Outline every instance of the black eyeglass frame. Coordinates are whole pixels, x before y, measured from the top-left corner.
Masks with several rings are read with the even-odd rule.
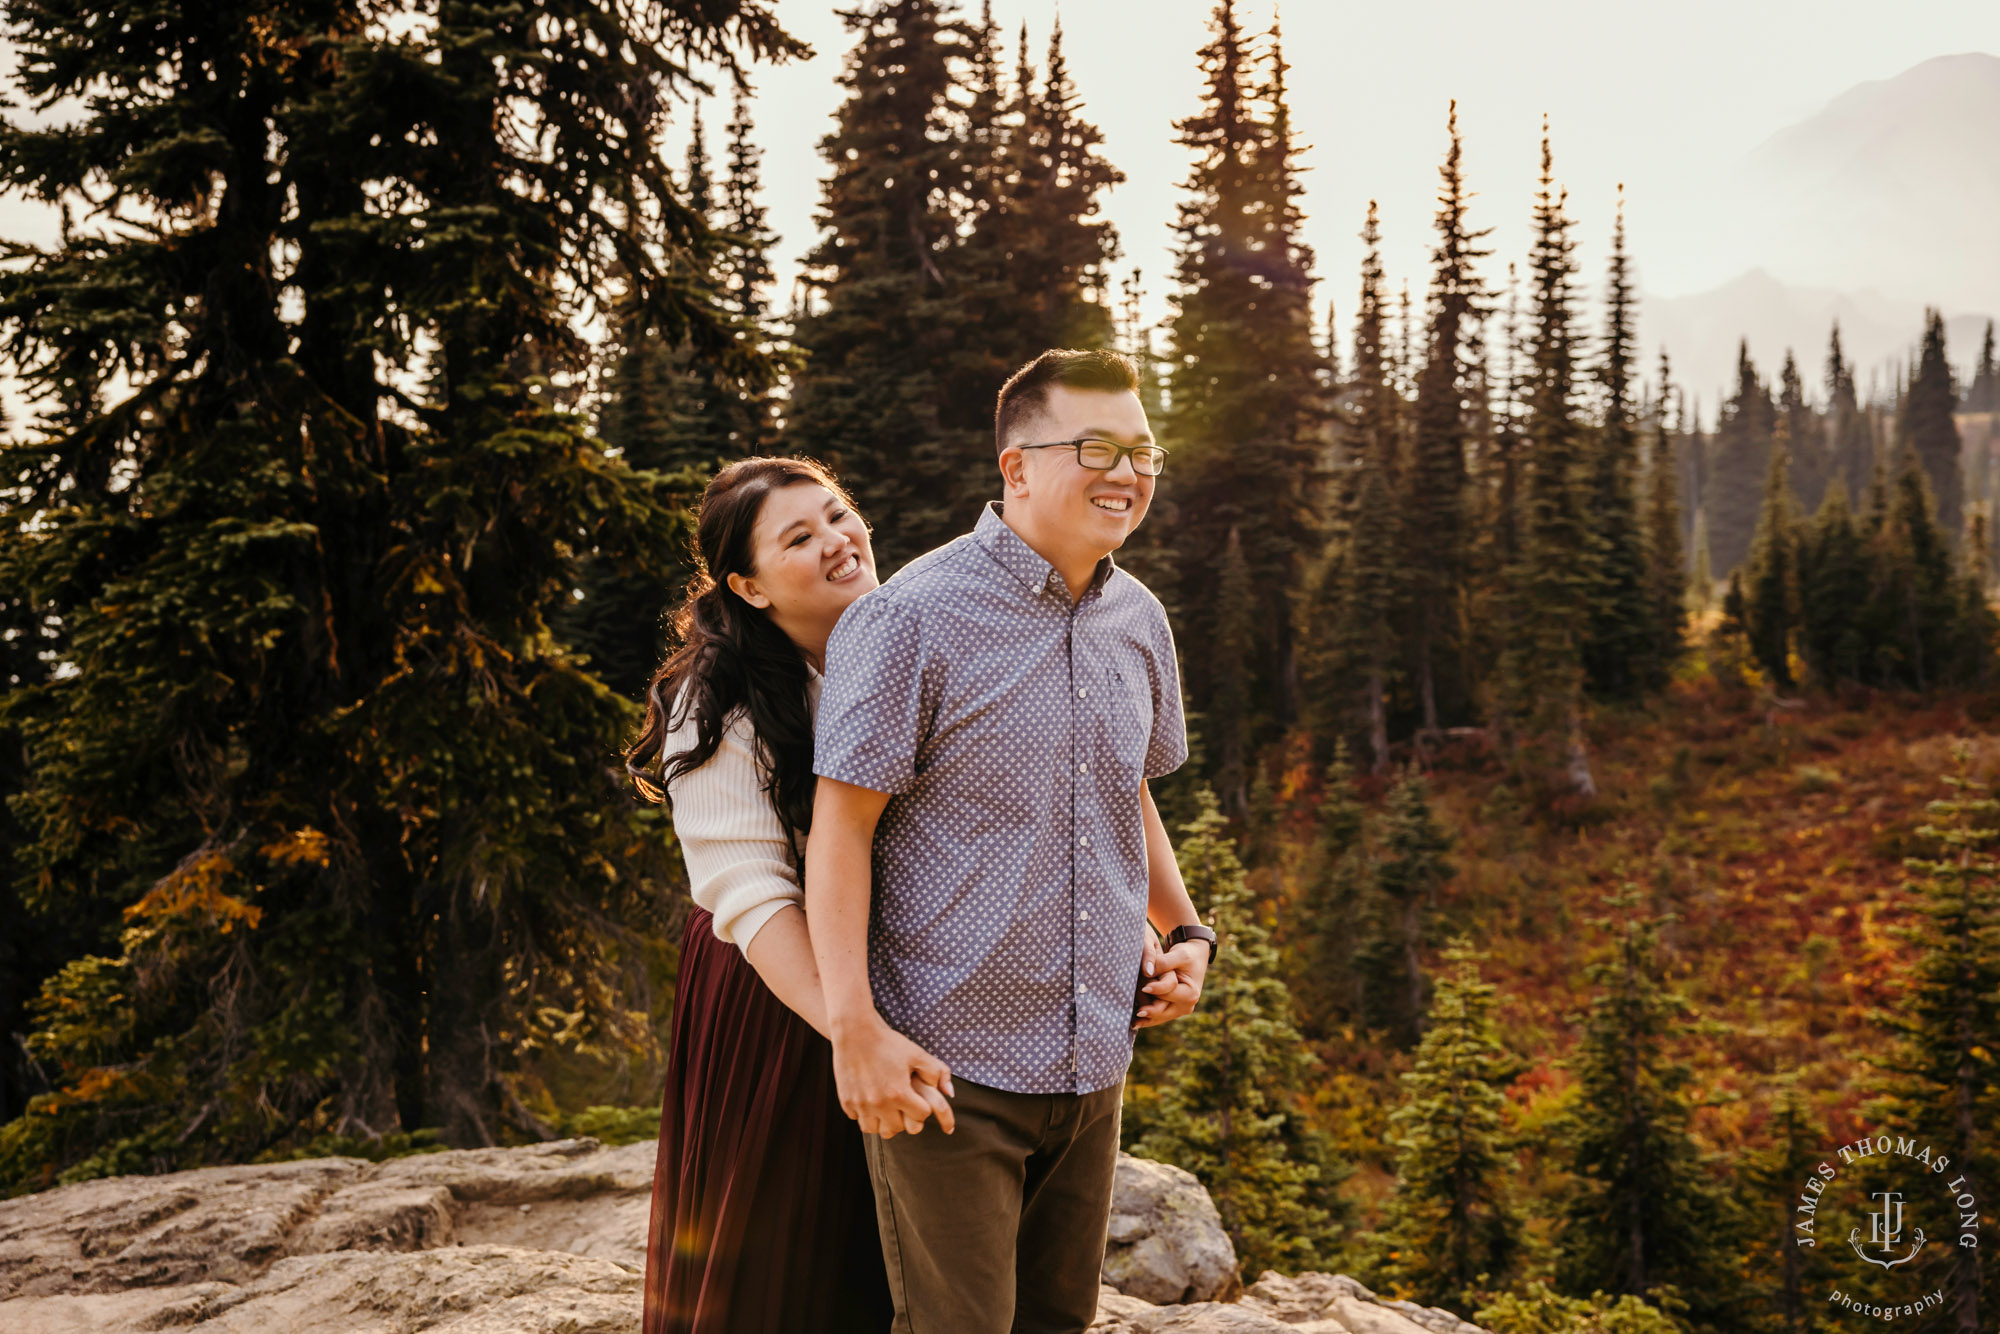
[[[1124,445],[1097,437],[1080,437],[1070,440],[1015,446],[1023,450],[1062,447],[1070,447],[1075,450],[1079,466],[1096,471],[1114,471],[1121,460],[1131,456],[1135,475],[1157,477],[1163,473],[1169,451],[1156,444]],[[1080,447],[1086,443],[1104,445],[1116,451],[1108,464],[1099,467],[1083,462]],[[1138,450],[1153,450],[1158,456],[1158,469],[1147,473],[1140,465],[1137,454]]]

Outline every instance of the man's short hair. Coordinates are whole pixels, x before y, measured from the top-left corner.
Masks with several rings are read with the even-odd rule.
[[[1057,385],[1102,392],[1136,392],[1140,386],[1137,370],[1131,358],[1112,350],[1048,349],[1014,372],[1000,389],[996,400],[995,423],[996,454],[1006,449],[1011,431],[1046,405],[1049,387]]]

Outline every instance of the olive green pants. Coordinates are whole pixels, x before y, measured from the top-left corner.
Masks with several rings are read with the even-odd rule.
[[[1080,1334],[1095,1318],[1118,1148],[1122,1085],[1087,1094],[1021,1094],[992,1088],[954,1078],[956,1131],[947,1137],[931,1120],[919,1134],[865,1140],[895,1315],[894,1334]]]

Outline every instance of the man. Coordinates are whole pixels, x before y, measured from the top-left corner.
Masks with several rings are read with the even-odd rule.
[[[1214,933],[1199,925],[1146,781],[1177,769],[1188,753],[1171,632],[1158,600],[1110,558],[1144,519],[1165,454],[1152,440],[1131,361],[1113,352],[1046,351],[1010,379],[997,398],[996,441],[1005,499],[983,511],[975,531],[925,555],[848,609],[831,636],[816,733],[817,800],[807,859],[807,911],[825,994],[841,1103],[865,1133],[899,1334],[1083,1331],[1095,1314],[1118,1140],[1120,1098],[1134,1031],[1190,1012],[1214,950]],[[949,1134],[919,1132],[934,1111]],[[1157,950],[1148,921],[1172,948]]]

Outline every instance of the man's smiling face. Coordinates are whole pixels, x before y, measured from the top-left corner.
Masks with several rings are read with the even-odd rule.
[[[1009,503],[1032,511],[1038,528],[1063,534],[1102,554],[1117,550],[1144,519],[1157,479],[1137,474],[1128,455],[1107,472],[1081,466],[1074,448],[1026,449],[1021,456],[1027,495],[1011,495]],[[1024,421],[1012,446],[1090,438],[1128,446],[1154,443],[1143,406],[1134,392],[1081,389],[1059,384],[1048,387],[1042,408]]]

